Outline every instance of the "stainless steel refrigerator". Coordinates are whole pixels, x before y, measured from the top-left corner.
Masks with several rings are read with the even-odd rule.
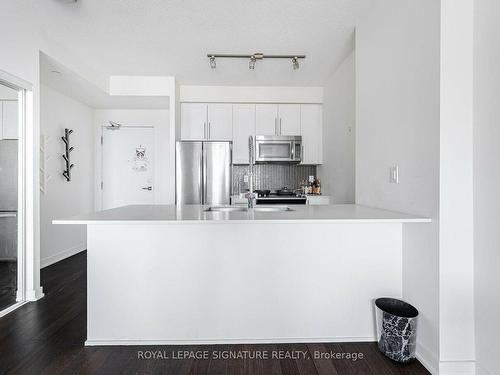
[[[180,141],[176,143],[176,204],[180,205],[195,204],[218,205],[225,205],[230,204],[231,182],[232,142],[210,141]]]

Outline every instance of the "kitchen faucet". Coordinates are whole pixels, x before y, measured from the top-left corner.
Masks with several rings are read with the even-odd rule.
[[[254,190],[254,173],[253,168],[255,160],[254,145],[253,136],[249,136],[248,144],[249,148],[249,162],[248,179],[249,191],[245,195],[248,201],[248,208],[252,208],[255,206],[256,196],[257,196]]]

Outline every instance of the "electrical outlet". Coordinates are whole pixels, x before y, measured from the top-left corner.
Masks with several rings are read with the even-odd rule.
[[[398,184],[399,182],[399,166],[397,165],[390,167],[390,175],[389,182],[392,183]]]

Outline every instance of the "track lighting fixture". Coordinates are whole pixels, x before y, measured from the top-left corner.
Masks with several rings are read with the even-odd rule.
[[[298,60],[307,57],[304,55],[265,55],[262,53],[255,53],[250,55],[238,54],[207,54],[207,56],[210,60],[210,67],[214,70],[216,67],[216,58],[249,58],[249,69],[254,71],[256,61],[261,60],[265,58],[282,59],[292,59],[292,66],[294,70],[298,70],[300,66]]]
[[[210,67],[213,69],[217,68],[216,67],[216,60],[215,56],[210,56]]]

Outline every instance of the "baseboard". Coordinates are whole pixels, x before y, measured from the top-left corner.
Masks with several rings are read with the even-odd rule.
[[[417,346],[416,357],[421,364],[433,375],[439,375],[438,367],[439,369],[439,361],[437,355],[435,354],[426,347],[419,342],[417,342]]]
[[[291,338],[269,339],[207,339],[185,340],[164,340],[148,339],[140,340],[136,339],[128,340],[97,340],[89,339],[85,341],[85,346],[129,346],[170,345],[215,345],[219,344],[223,345],[234,344],[280,344],[303,343],[320,343],[353,342],[376,342],[376,337],[336,337],[334,338],[322,337],[320,338]]]
[[[6,315],[20,307],[25,304],[29,302],[25,301],[21,301],[23,302],[18,302],[0,311],[0,318]]]
[[[439,375],[476,375],[476,368],[475,361],[441,361],[439,365]]]
[[[30,290],[26,291],[26,301],[36,301],[44,297],[43,288],[44,287],[39,287],[34,290]]]
[[[58,253],[45,258],[41,259],[40,264],[40,268],[44,268],[57,262],[74,255],[85,250],[86,250],[86,244],[81,244],[76,246],[60,252]]]

